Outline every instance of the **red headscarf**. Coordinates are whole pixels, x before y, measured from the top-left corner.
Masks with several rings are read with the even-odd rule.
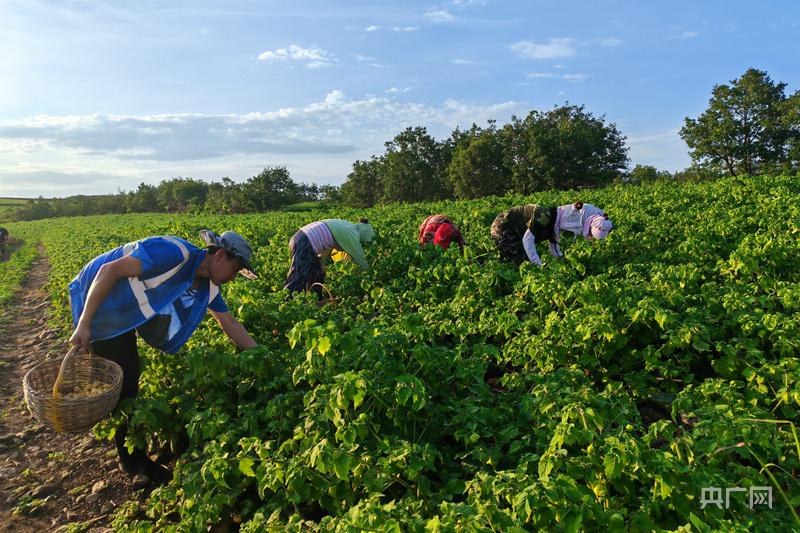
[[[454,239],[456,234],[452,225],[448,223],[442,223],[439,227],[435,233],[434,238],[434,244],[439,245],[442,249],[446,250]]]

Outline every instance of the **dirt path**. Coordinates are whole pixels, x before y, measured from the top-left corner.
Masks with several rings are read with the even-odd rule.
[[[41,250],[10,311],[0,318],[0,532],[53,531],[71,523],[84,523],[86,531],[108,531],[114,513],[119,505],[132,499],[145,497],[131,490],[129,479],[117,469],[116,453],[110,443],[96,441],[89,432],[82,434],[57,434],[47,430],[30,415],[24,402],[22,388],[23,376],[29,369],[47,358],[61,358],[64,353],[65,340],[47,325],[48,299],[43,287],[47,280],[49,266]]]

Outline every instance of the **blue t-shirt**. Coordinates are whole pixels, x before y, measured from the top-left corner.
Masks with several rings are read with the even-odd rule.
[[[141,263],[142,269],[140,276],[119,280],[99,307],[91,323],[91,341],[107,339],[135,329],[148,344],[170,353],[178,350],[189,338],[209,309],[218,312],[229,311],[217,287],[208,278],[196,278],[196,272],[206,254],[205,250],[200,249],[181,239],[169,236],[158,236],[130,243],[100,255],[88,263],[70,284],[69,289],[74,323],[77,324],[84,307],[88,291],[101,266],[126,255],[137,258]]]

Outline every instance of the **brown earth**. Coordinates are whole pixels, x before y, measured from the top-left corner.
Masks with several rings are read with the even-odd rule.
[[[134,500],[141,507],[147,496],[145,491],[134,491],[131,486],[131,480],[118,469],[115,450],[111,443],[97,441],[90,432],[79,434],[60,434],[49,431],[31,416],[24,402],[22,383],[25,373],[35,365],[50,358],[61,358],[65,352],[66,341],[61,333],[47,325],[49,301],[43,287],[47,280],[49,266],[41,250],[12,306],[0,318],[0,532],[34,532],[64,530],[70,523],[79,531],[109,531],[114,513],[121,504]]]

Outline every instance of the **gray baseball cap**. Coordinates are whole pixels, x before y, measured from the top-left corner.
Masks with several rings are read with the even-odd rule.
[[[257,275],[253,271],[251,261],[253,253],[250,245],[242,236],[235,232],[231,231],[226,231],[219,235],[210,230],[201,230],[200,235],[206,246],[216,246],[225,250],[236,258],[242,266],[242,269],[238,272],[248,279],[256,279]]]

